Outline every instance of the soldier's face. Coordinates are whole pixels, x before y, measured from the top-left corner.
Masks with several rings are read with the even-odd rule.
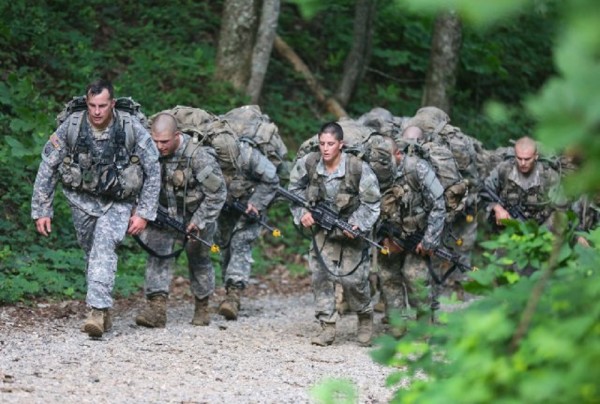
[[[535,149],[531,147],[515,147],[515,156],[519,172],[526,175],[530,173],[533,169],[535,165],[538,155]]]
[[[319,147],[324,163],[334,163],[340,158],[341,150],[343,146],[343,142],[336,139],[335,135],[330,133],[324,133],[319,136]]]
[[[112,117],[112,110],[115,104],[115,100],[111,98],[108,90],[104,89],[102,92],[96,95],[88,94],[86,98],[89,120],[94,127],[98,129],[103,129],[107,127]]]
[[[179,132],[173,133],[167,130],[166,131],[158,132],[153,131],[151,135],[153,140],[154,141],[161,156],[168,156],[173,154],[178,147],[180,142]]]

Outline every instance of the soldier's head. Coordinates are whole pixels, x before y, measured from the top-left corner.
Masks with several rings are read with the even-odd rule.
[[[419,143],[423,142],[425,138],[423,130],[416,126],[408,126],[402,133],[402,139],[411,142]]]
[[[528,137],[523,137],[518,139],[514,146],[515,154],[515,158],[517,166],[519,172],[525,175],[530,174],[535,166],[537,159],[538,159],[537,146],[536,142],[532,139]]]
[[[156,145],[161,156],[167,156],[172,155],[179,146],[181,141],[180,132],[178,129],[176,118],[172,115],[167,113],[159,113],[153,120],[151,130],[151,135],[153,140]]]
[[[111,121],[112,117],[112,111],[115,105],[113,85],[109,80],[99,79],[89,84],[86,90],[86,101],[89,120],[93,127],[101,130],[107,127]]]
[[[328,122],[321,127],[318,135],[319,145],[319,149],[322,157],[325,164],[336,164],[341,157],[341,152],[343,145],[343,129],[337,122]]]

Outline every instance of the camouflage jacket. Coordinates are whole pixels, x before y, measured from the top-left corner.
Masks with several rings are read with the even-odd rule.
[[[53,210],[52,205],[56,186],[59,179],[59,169],[70,152],[70,148],[67,140],[69,120],[66,120],[54,133],[44,147],[42,154],[42,160],[35,181],[33,190],[31,215],[34,220],[43,217],[53,217]],[[136,214],[144,219],[155,220],[160,188],[160,166],[158,162],[158,151],[148,132],[137,119],[133,119],[132,124],[135,140],[135,147],[130,153],[139,157],[139,163],[143,171],[142,185],[137,198]],[[63,187],[63,191],[70,204],[93,216],[100,216],[111,207],[115,200]],[[92,140],[92,147],[101,152],[108,147],[108,137],[116,120],[113,120],[107,129]]]
[[[520,173],[517,167],[516,160],[510,159],[499,164],[484,181],[485,187],[490,189],[498,195],[503,202],[505,208],[517,206],[521,208],[526,218],[533,218],[539,223],[543,223],[556,208],[564,208],[565,202],[560,190],[560,174],[542,162],[537,161],[530,174],[526,176]],[[489,201],[488,210],[496,204]],[[481,195],[485,198],[485,192]]]
[[[293,193],[308,200],[308,188],[322,185],[324,195],[319,196],[324,199],[316,202],[323,202],[339,211],[343,206],[351,201],[340,201],[337,197],[342,183],[354,183],[354,181],[345,181],[348,166],[347,159],[355,157],[342,153],[340,163],[334,172],[328,173],[321,158],[316,162],[315,177],[309,178],[307,162],[311,154],[306,155],[296,162],[291,172],[288,189]],[[370,231],[379,216],[380,210],[380,193],[377,178],[367,163],[360,161],[360,176],[357,187],[345,191],[348,195],[352,195],[357,202],[354,209],[349,212],[348,223],[358,226],[361,231]],[[292,206],[291,210],[296,224],[300,224],[300,220],[307,211],[303,207]]]
[[[182,133],[180,145],[171,156],[159,158],[162,174],[160,200],[161,205],[168,207],[169,215],[173,217],[179,217],[184,213],[186,217],[191,214],[191,222],[202,230],[207,223],[215,222],[226,200],[227,192],[226,184],[215,154],[212,148],[193,143],[190,136]]]
[[[279,178],[276,172],[276,168],[270,160],[258,150],[246,142],[236,142],[239,148],[239,152],[235,158],[233,165],[221,165],[227,184],[227,188],[228,198],[239,199],[253,205],[260,211],[266,209],[276,194],[276,189],[279,183]]]
[[[424,248],[431,250],[439,246],[446,216],[443,188],[433,169],[425,160],[412,156],[405,155],[397,168],[394,183],[384,194],[381,219],[399,228],[406,237],[424,230],[424,235],[422,241]]]

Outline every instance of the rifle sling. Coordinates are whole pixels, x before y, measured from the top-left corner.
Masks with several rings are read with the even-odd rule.
[[[166,259],[175,257],[176,258],[183,252],[188,239],[184,238],[183,244],[182,248],[171,253],[167,254],[160,254],[155,251],[142,241],[139,236],[135,235],[133,237],[140,246],[149,254],[157,258],[162,259]]]
[[[337,278],[341,278],[349,276],[353,274],[359,267],[364,261],[366,256],[368,256],[368,252],[369,248],[363,249],[361,259],[353,269],[347,273],[342,275],[337,274],[330,270],[325,261],[317,245],[316,240],[315,233],[312,229],[312,242],[316,257],[320,265],[332,276]],[[326,237],[322,246],[324,246],[327,239]]]

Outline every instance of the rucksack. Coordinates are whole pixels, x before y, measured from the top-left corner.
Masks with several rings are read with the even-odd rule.
[[[287,148],[282,139],[276,124],[272,122],[268,115],[263,113],[258,105],[246,105],[231,110],[224,114],[219,116],[220,119],[228,123],[230,127],[240,140],[248,142],[261,151],[275,166],[280,172],[280,167],[283,162],[287,160]]]
[[[407,117],[401,117],[395,116],[388,110],[380,107],[376,107],[357,118],[357,122],[370,128],[377,132],[391,137],[398,142],[400,138],[403,130],[409,118]]]
[[[141,109],[141,105],[130,97],[120,97],[115,100],[115,109],[119,112],[124,112],[127,114],[120,114],[121,123],[125,130],[126,136],[125,143],[127,150],[132,150],[135,146],[135,138],[130,118],[131,117],[137,118],[144,127],[148,128],[148,119]],[[87,110],[86,96],[75,96],[66,104],[61,112],[57,115],[56,119],[57,127],[70,118],[73,124],[69,127],[67,138],[68,147],[73,147],[76,141],[81,123],[81,118],[83,115],[83,111]]]
[[[349,118],[342,118],[337,123],[342,127],[344,134],[344,151],[358,157],[367,162],[377,177],[381,189],[390,185],[393,180],[394,174],[391,168],[391,151],[389,145],[385,139],[392,139],[388,136],[381,134],[366,126],[356,121]],[[302,143],[296,157],[296,161],[309,153],[319,151],[317,134]]]

